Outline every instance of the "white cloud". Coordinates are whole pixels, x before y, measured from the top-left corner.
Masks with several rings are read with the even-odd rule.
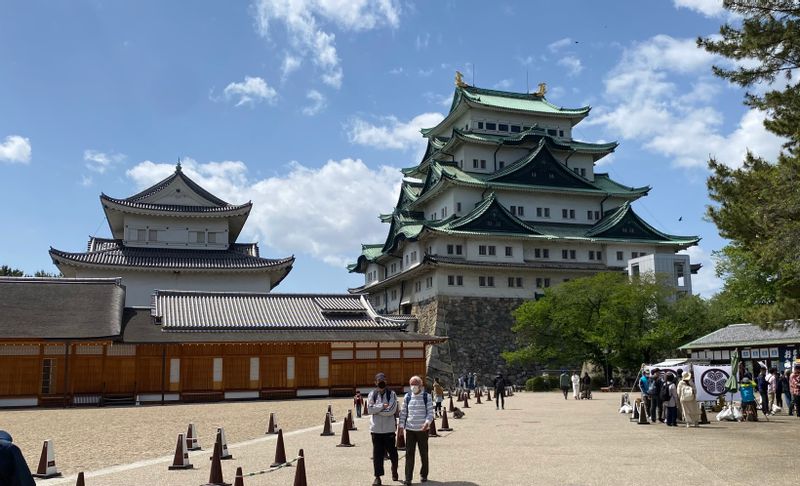
[[[400,6],[396,0],[255,0],[254,13],[258,33],[267,39],[270,35],[272,23],[281,23],[285,28],[291,45],[297,57],[309,57],[322,73],[322,82],[336,88],[341,87],[343,74],[335,44],[335,34],[331,33],[328,24],[333,24],[341,30],[355,32],[374,29],[386,25],[393,27],[399,26]]]
[[[301,67],[302,63],[302,59],[298,57],[286,54],[282,63],[281,68],[281,80],[285,81],[290,75],[292,73]]]
[[[396,75],[400,75],[404,73],[404,68],[402,67],[394,67],[396,68],[392,68],[389,72],[389,74]]]
[[[90,187],[93,183],[93,178],[90,176],[82,175],[80,183],[82,187]]]
[[[692,276],[692,289],[694,294],[698,294],[705,298],[709,298],[720,291],[723,286],[723,282],[716,274],[715,268],[716,264],[714,258],[710,255],[700,246],[694,246],[679,252],[679,254],[688,254],[690,257],[690,262],[694,264],[699,262],[702,266],[698,273]]]
[[[426,69],[419,68],[417,72],[420,77],[428,77],[432,75],[434,70],[432,69],[434,68]]]
[[[711,64],[725,62],[697,47],[694,39],[677,39],[664,35],[659,35],[623,51],[622,58],[605,79],[606,98],[611,105],[598,107],[596,116],[587,121],[587,125],[604,125],[610,133],[641,142],[646,149],[672,158],[675,165],[685,167],[705,167],[709,156],[716,156],[720,162],[733,166],[739,165],[748,149],[761,156],[771,159],[778,154],[782,141],[763,127],[764,113],[750,111],[742,115],[736,128],[730,133],[722,133],[724,117],[712,104],[723,85],[722,81],[712,82],[709,76]]]
[[[568,37],[567,38],[563,38],[548,45],[548,49],[552,52],[556,52],[562,49],[570,46],[573,44],[573,40]]]
[[[412,150],[423,151],[426,145],[426,140],[420,133],[420,128],[430,128],[436,125],[444,118],[443,114],[430,112],[418,115],[407,122],[403,122],[392,116],[384,117],[381,124],[377,125],[371,123],[360,118],[355,118],[348,124],[348,137],[351,143],[385,149]]]
[[[568,69],[568,75],[573,76],[577,75],[583,70],[583,66],[580,59],[575,56],[570,55],[560,58],[557,64]]]
[[[237,107],[245,105],[253,106],[258,103],[265,102],[273,104],[277,96],[277,91],[268,85],[265,80],[259,77],[254,77],[246,76],[243,82],[235,83],[231,83],[224,89],[223,94],[226,100],[234,100],[238,98],[236,105]]]
[[[422,95],[428,102],[432,103],[448,108],[452,105],[453,93],[449,93],[445,95],[441,95],[436,93],[430,92],[426,92]]]
[[[686,8],[700,13],[708,17],[716,17],[723,16],[726,12],[723,6],[723,0],[673,0],[674,6],[677,8]]]
[[[109,170],[115,164],[120,163],[125,160],[126,156],[123,154],[111,152],[110,153],[106,153],[91,149],[84,150],[84,156],[85,166],[92,171],[102,174]]]
[[[182,168],[198,184],[233,204],[251,200],[254,205],[242,238],[252,238],[259,241],[264,256],[279,257],[300,252],[339,268],[355,260],[361,242],[382,242],[385,237],[386,226],[381,224],[376,216],[380,208],[392,208],[398,196],[400,175],[397,169],[385,166],[375,169],[368,168],[361,160],[348,158],[341,160],[329,160],[320,168],[311,168],[292,162],[287,173],[261,179],[249,179],[247,166],[241,161],[199,163],[191,159],[183,159]],[[129,170],[128,175],[141,189],[170,175],[174,170],[173,164],[144,161]]]
[[[29,139],[18,135],[10,135],[5,138],[4,143],[0,143],[0,162],[17,163],[28,164],[31,159],[32,148]]]
[[[309,90],[306,96],[312,103],[302,109],[302,113],[307,116],[313,116],[317,114],[321,111],[327,106],[327,102],[326,98],[323,94],[316,90],[311,89],[313,90]]]

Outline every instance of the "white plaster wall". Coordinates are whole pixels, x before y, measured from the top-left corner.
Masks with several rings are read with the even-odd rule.
[[[165,248],[218,249],[224,249],[228,247],[228,221],[224,218],[183,218],[149,217],[137,215],[125,214],[124,218],[125,236],[124,244],[130,246]],[[158,229],[159,242],[141,242],[133,240],[128,240],[132,229]],[[218,233],[216,243],[189,243],[189,231],[205,231]]]
[[[119,270],[87,269],[78,269],[76,277],[122,277],[122,283],[126,288],[126,306],[151,306],[151,297],[155,290],[185,290],[208,291],[246,292],[270,292],[270,275],[266,273],[230,273],[225,275],[209,273],[174,272],[148,272]]]

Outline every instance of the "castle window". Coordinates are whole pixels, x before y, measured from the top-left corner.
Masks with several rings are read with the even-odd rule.
[[[454,245],[450,244],[448,244],[447,247],[447,254],[452,255],[454,252]]]
[[[485,255],[487,254],[487,250],[486,245],[479,245],[479,255]]]
[[[574,209],[570,209],[569,212],[569,218],[571,219],[575,219],[575,211]]]
[[[480,161],[480,168],[482,169],[486,169],[486,160],[482,159]]]
[[[456,212],[461,212],[462,206],[461,207],[461,202],[457,202],[456,205]]]
[[[136,231],[136,241],[146,241],[146,230],[144,229],[139,229],[134,231]]]
[[[557,134],[557,130],[555,129],[547,129],[547,134],[551,136],[556,136]]]
[[[432,286],[433,281],[433,277],[427,277],[426,282],[426,288],[431,288]]]
[[[488,248],[488,254],[491,256],[495,256],[496,254],[496,247],[493,245],[489,245]]]
[[[564,132],[563,130],[559,130],[559,137],[564,137]]]
[[[148,230],[148,241],[149,241],[153,242],[158,241],[158,231],[156,230],[152,229]]]
[[[566,209],[562,209],[562,219],[567,219],[568,217],[568,210]]]
[[[455,276],[452,275],[448,275],[448,285],[450,286],[454,286],[455,284]]]
[[[459,275],[457,276],[456,277],[456,285],[459,286],[463,286],[463,276]]]
[[[483,128],[484,130],[484,123],[480,121],[478,122],[477,123],[477,128],[482,130]]]
[[[513,133],[520,133],[521,129],[522,128],[518,125],[511,125],[510,127],[510,131]]]
[[[502,123],[498,125],[498,131],[507,132],[508,132],[509,128],[509,125],[507,124],[502,124]]]
[[[590,250],[589,253],[589,260],[594,260],[595,254],[596,253],[592,250]]]
[[[582,177],[586,177],[586,169],[584,168],[580,168],[580,174]]]
[[[487,122],[486,125],[486,130],[496,131],[497,128],[496,123],[492,122]]]
[[[479,163],[478,159],[473,159],[473,168],[479,168]]]
[[[592,220],[593,218],[593,211],[589,210],[588,212],[587,210],[587,218],[588,220]]]
[[[456,245],[456,255],[462,255],[462,249],[463,249],[462,245]]]
[[[205,232],[201,231],[192,231],[189,233],[190,237],[190,242],[193,243],[205,243]]]
[[[513,256],[513,247],[509,246],[506,246],[505,249],[505,256],[509,257]]]
[[[503,161],[499,161],[498,163],[498,167],[499,169],[503,169],[505,166],[505,162]]]
[[[617,251],[616,253],[616,257],[617,261],[622,261],[624,257],[623,255],[623,251]]]

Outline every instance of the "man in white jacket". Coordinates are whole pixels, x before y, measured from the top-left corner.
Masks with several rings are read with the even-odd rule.
[[[571,379],[573,390],[573,396],[575,400],[579,399],[580,395],[579,396],[580,390],[580,376],[579,376],[577,371],[574,371],[572,376]]]
[[[405,478],[404,485],[410,485],[412,480],[415,461],[415,449],[419,448],[422,466],[420,471],[421,481],[426,483],[429,470],[428,453],[428,430],[434,419],[434,411],[433,400],[430,394],[424,390],[422,381],[419,376],[414,376],[408,381],[412,391],[405,395],[401,408],[398,426],[399,431],[406,430],[406,441]]]

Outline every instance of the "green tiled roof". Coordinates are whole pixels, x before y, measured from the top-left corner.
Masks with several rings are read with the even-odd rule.
[[[654,228],[636,214],[628,201],[612,211],[607,212],[604,216],[585,236],[594,237],[619,238],[637,240],[660,241],[683,244],[695,244],[701,239],[696,236],[681,236],[664,233]]]
[[[545,97],[534,94],[509,92],[479,88],[471,86],[457,87],[451,107],[451,111],[455,108],[462,97],[469,102],[491,107],[521,111],[571,116],[587,116],[591,108],[588,106],[576,108],[566,108],[555,105],[546,100]]]

